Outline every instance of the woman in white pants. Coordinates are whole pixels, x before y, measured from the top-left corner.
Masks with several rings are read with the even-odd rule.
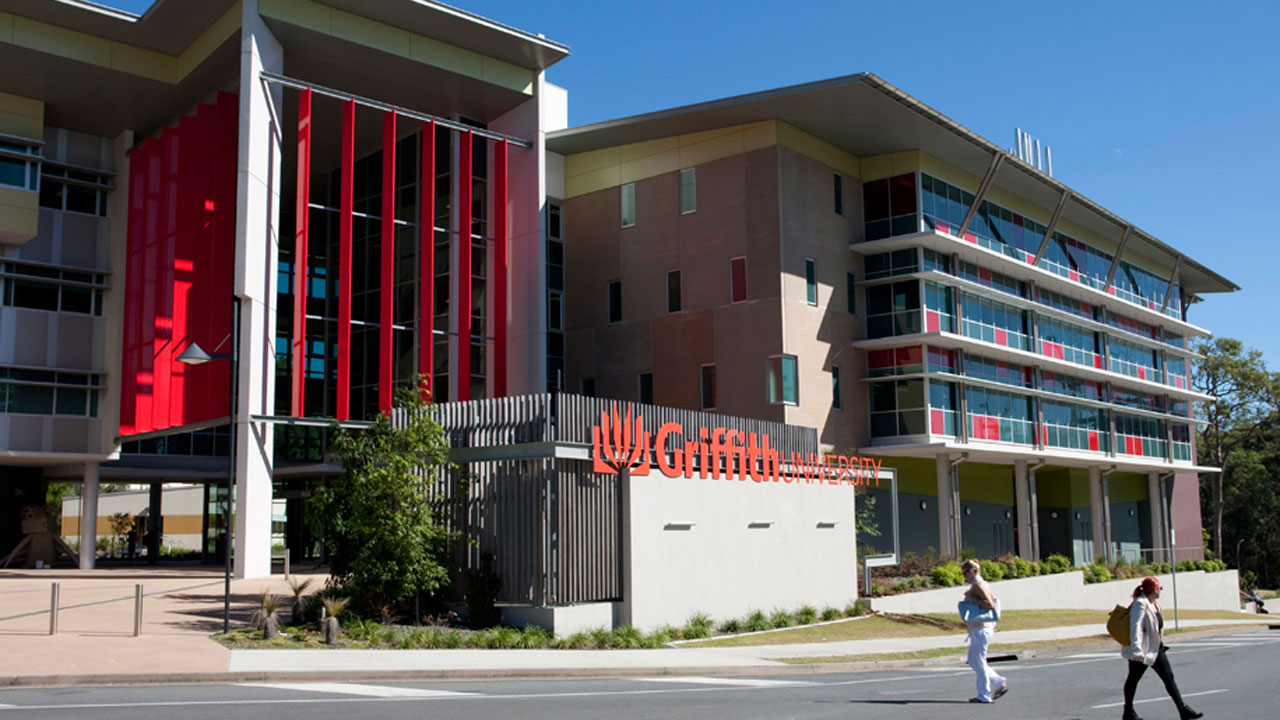
[[[977,696],[969,700],[974,703],[989,703],[1003,696],[1008,690],[1008,684],[1005,678],[999,675],[992,670],[987,662],[987,651],[995,631],[996,622],[988,623],[972,623],[968,625],[969,641],[968,664],[977,674]],[[986,581],[981,577],[979,563],[971,558],[962,565],[962,571],[969,586],[963,599],[972,602],[985,609],[992,609],[995,604],[995,599]]]

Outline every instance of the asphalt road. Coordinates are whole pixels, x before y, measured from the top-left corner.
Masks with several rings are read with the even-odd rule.
[[[476,681],[408,683],[278,683],[219,685],[22,688],[0,690],[0,718],[93,718],[97,720],[205,719],[216,720],[377,718],[390,720],[519,718],[523,720],[574,718],[695,718],[700,719],[861,718],[918,720],[948,718],[1118,718],[1121,713],[1121,689],[1127,666],[1115,651],[999,664],[996,669],[1010,681],[1010,693],[994,705],[977,705],[966,702],[974,693],[974,675],[965,668],[937,667],[849,674]],[[1280,649],[1280,631],[1264,631],[1215,637],[1176,644],[1169,656],[1186,701],[1210,717],[1278,718],[1276,654]],[[1138,689],[1138,712],[1148,720],[1178,717],[1157,676],[1149,672]]]

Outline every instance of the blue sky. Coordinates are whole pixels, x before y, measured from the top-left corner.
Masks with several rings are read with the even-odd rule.
[[[1052,146],[1055,178],[1242,286],[1241,293],[1209,296],[1189,314],[1194,323],[1262,350],[1272,368],[1280,371],[1280,333],[1272,314],[1280,307],[1280,220],[1269,216],[1280,211],[1280,139],[1280,56],[1273,50],[1275,29],[1280,26],[1280,2],[1143,2],[1011,3],[740,0],[736,2],[607,2],[583,0],[457,0],[463,9],[568,45],[573,54],[547,72],[549,80],[568,89],[571,126],[858,72],[872,72],[1003,147],[1010,147],[1017,126]],[[150,0],[108,0],[107,4],[140,13]]]

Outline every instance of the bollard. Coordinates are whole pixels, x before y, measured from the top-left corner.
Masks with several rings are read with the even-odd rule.
[[[143,584],[137,584],[135,590],[135,607],[134,630],[133,634],[136,638],[141,635],[143,612]]]
[[[288,580],[290,576],[290,558],[288,549],[286,547],[285,554],[283,560],[283,567],[285,579]]]
[[[50,614],[51,612],[49,635],[55,635],[57,631],[60,588],[60,584],[55,582],[51,586],[51,605]]]

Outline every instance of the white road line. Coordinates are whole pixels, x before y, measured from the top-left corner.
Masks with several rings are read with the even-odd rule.
[[[1105,653],[1085,653],[1063,656],[1064,659],[1082,659],[1105,658],[1109,658],[1118,657],[1118,652],[1107,652]]]
[[[803,681],[718,677],[693,677],[670,677],[634,678],[642,682],[681,683],[749,687],[811,686],[818,683]]]
[[[1194,693],[1184,693],[1182,697],[1186,698],[1229,692],[1229,689],[1214,689],[1216,690],[1205,691]],[[1171,698],[1165,697],[1151,699],[1137,700],[1133,704],[1142,704],[1156,702],[1172,702]],[[1124,706],[1122,701],[1117,703],[1111,703],[1092,706],[1092,709],[1104,709]]]
[[[241,687],[256,687],[273,689],[331,693],[383,698],[411,698],[452,697],[476,694],[441,690],[347,683],[240,683]]]

